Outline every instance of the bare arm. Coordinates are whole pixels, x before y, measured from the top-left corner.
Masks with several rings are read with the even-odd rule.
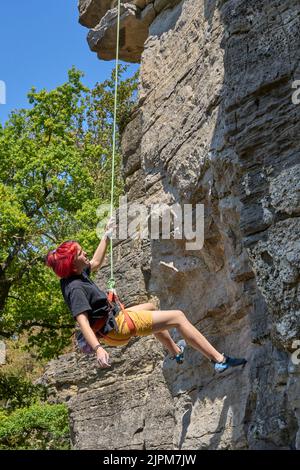
[[[105,232],[103,237],[95,252],[93,257],[90,263],[91,271],[95,271],[97,270],[102,266],[108,245],[110,241],[110,239],[113,235],[113,232],[116,227],[114,217],[111,217],[107,224],[105,228]]]
[[[98,246],[95,252],[91,261],[90,262],[91,271],[95,271],[99,269],[102,265],[104,260],[108,244],[109,244],[109,238],[105,236],[104,236]]]
[[[78,323],[83,334],[87,342],[93,350],[98,344],[99,346],[99,341],[96,336],[89,323],[87,312],[83,312],[76,316],[77,323]],[[109,360],[109,356],[102,346],[98,347],[96,352],[97,360],[100,366],[104,368],[110,367]]]

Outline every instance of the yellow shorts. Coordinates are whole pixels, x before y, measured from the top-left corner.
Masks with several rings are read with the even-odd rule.
[[[117,332],[114,330],[110,331],[106,336],[99,339],[107,345],[112,346],[117,346],[126,345],[129,341],[131,337],[130,331],[124,317],[124,314],[121,310],[115,318],[119,331]],[[152,311],[144,310],[137,311],[133,311],[129,309],[125,309],[134,323],[136,328],[136,332],[135,336],[147,336],[152,334],[153,330]]]

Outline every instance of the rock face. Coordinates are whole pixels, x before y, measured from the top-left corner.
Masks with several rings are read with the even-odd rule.
[[[144,48],[144,44],[149,34],[149,26],[153,21],[164,9],[173,7],[181,1],[179,0],[134,0],[121,3],[120,32],[120,49],[119,56],[121,60],[132,62],[139,62]],[[79,2],[80,23],[88,28],[92,28],[88,35],[88,42],[92,51],[97,52],[98,58],[106,60],[115,59],[116,55],[117,22],[118,0],[86,0]]]
[[[159,449],[161,445],[166,448],[172,448],[173,431],[174,427],[173,400],[171,393],[166,386],[163,374],[163,355],[155,340],[151,336],[144,341],[134,341],[130,348],[114,348],[110,350],[113,366],[111,370],[105,372],[95,368],[94,357],[81,356],[74,354],[65,355],[60,360],[59,369],[55,361],[49,364],[44,380],[50,385],[50,391],[53,395],[49,401],[56,402],[59,395],[59,401],[67,401],[70,406],[70,420],[74,447],[80,449]]]
[[[124,11],[145,11],[149,6],[164,5],[149,25],[141,61],[139,105],[123,135],[123,161],[129,202],[140,202],[148,207],[156,202],[205,204],[205,242],[202,250],[187,250],[185,240],[173,239],[118,243],[115,248],[118,282],[121,294],[129,305],[151,298],[157,299],[162,309],[181,308],[194,325],[221,351],[236,355],[245,355],[250,361],[242,371],[233,370],[220,376],[213,375],[210,363],[192,348],[188,348],[184,365],[175,365],[152,338],[134,340],[129,348],[113,349],[113,370],[99,372],[92,361],[73,354],[51,364],[46,375],[53,391],[53,400],[67,400],[70,405],[74,447],[80,449],[156,449],[300,449],[300,367],[295,342],[300,339],[300,244],[300,160],[297,136],[300,130],[300,105],[292,104],[293,82],[299,77],[300,33],[300,4],[295,0],[258,2],[254,0],[187,0],[180,2],[127,2]],[[99,13],[99,25],[89,23],[106,38],[115,27],[113,21],[104,27],[104,18],[113,18],[114,11],[103,12],[96,1],[80,1],[82,19],[89,6]],[[99,51],[105,42],[99,33],[95,42]],[[137,35],[136,50],[140,47],[141,37]],[[99,283],[106,277],[103,269]],[[137,61],[138,53],[129,60]]]

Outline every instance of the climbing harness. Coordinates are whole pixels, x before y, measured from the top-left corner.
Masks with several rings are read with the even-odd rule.
[[[94,323],[91,326],[92,330],[98,338],[111,339],[109,334],[104,334],[103,330],[109,317],[114,317],[115,312],[119,312],[122,311],[130,333],[130,337],[136,336],[136,327],[132,319],[126,310],[124,306],[120,301],[116,293],[115,289],[110,289],[107,294],[107,298],[109,310],[109,313],[96,319]],[[87,354],[91,354],[95,351],[90,347],[81,331],[78,331],[76,337],[76,341],[79,348],[83,353]],[[124,339],[119,339],[114,337],[113,339],[114,343],[119,343],[124,344]],[[114,330],[118,332],[118,327],[115,321],[115,326]]]
[[[124,306],[119,299],[115,289],[111,289],[108,291],[107,298],[111,311],[115,310],[116,306],[118,310],[123,312],[125,320],[129,329],[131,337],[136,335],[136,329],[135,325],[133,321],[126,310]],[[110,339],[109,335],[106,335],[101,331],[106,323],[108,315],[97,320],[92,327],[93,331],[100,337]],[[117,341],[123,342],[123,339],[117,340],[119,339],[114,338],[114,342],[119,342]]]

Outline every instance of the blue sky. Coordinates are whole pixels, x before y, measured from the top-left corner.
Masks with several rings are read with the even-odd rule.
[[[0,80],[6,84],[6,105],[0,104],[0,123],[4,123],[12,109],[27,107],[27,93],[31,87],[51,89],[67,80],[67,71],[74,65],[85,73],[83,81],[87,86],[91,87],[98,81],[102,81],[109,76],[116,62],[99,60],[96,54],[90,51],[86,39],[88,29],[78,24],[78,11],[77,6],[78,0],[14,0],[10,2],[2,0],[0,6]],[[137,69],[137,64],[130,64],[129,75]]]

